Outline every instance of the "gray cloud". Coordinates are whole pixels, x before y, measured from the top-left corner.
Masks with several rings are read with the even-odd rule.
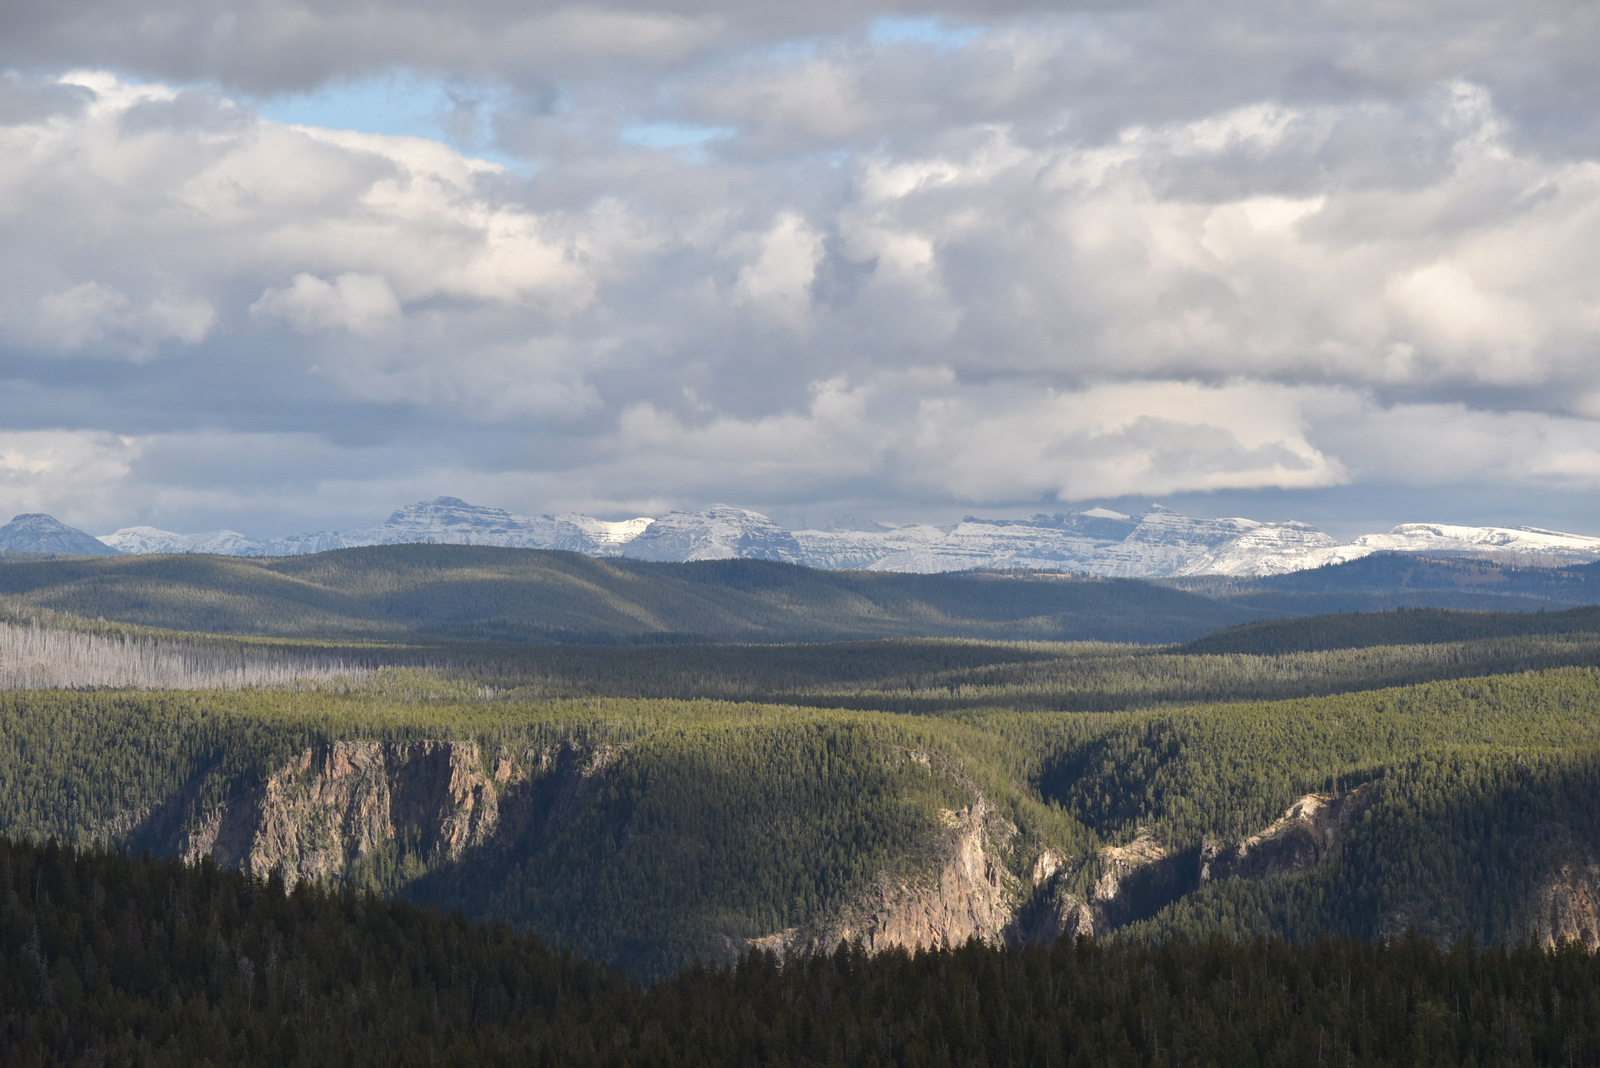
[[[1225,6],[1173,3],[1065,11],[1018,6],[656,5],[646,9],[509,5],[215,5],[78,3],[30,8],[9,24],[0,59],[29,71],[0,80],[0,508],[52,510],[93,527],[144,521],[277,533],[325,520],[355,526],[402,500],[444,491],[530,512],[568,507],[633,514],[724,499],[782,511],[882,504],[901,518],[1137,494],[1348,493],[1397,485],[1543,486],[1551,501],[1600,485],[1600,143],[1580,101],[1593,98],[1596,19],[1587,5]],[[506,169],[425,139],[288,127],[259,119],[250,99],[398,69],[447,78],[452,122],[526,164]],[[944,41],[874,35],[873,18],[931,14],[981,32]],[[630,130],[655,128],[711,131],[687,147],[656,148]]]

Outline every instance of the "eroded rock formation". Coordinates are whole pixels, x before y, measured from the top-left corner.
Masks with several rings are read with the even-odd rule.
[[[1016,847],[1017,828],[995,812],[981,792],[963,809],[941,813],[945,830],[937,850],[938,862],[928,871],[895,877],[882,873],[870,891],[836,917],[753,940],[752,945],[777,951],[830,949],[841,941],[859,941],[874,953],[893,947],[913,949],[960,945],[973,938],[996,945],[1004,941],[1022,894],[1022,883],[1011,873],[1009,860]]]
[[[499,789],[515,774],[515,763],[504,758],[488,773],[477,744],[428,740],[412,742],[340,741],[305,750],[255,789],[210,811],[187,835],[179,853],[192,862],[209,853],[222,865],[243,867],[261,876],[276,871],[292,886],[303,879],[328,880],[342,876],[389,843],[403,843],[424,866],[459,857],[467,847],[484,842],[495,830],[499,813]]]
[[[1209,841],[1201,852],[1200,883],[1231,877],[1260,879],[1307,869],[1319,863],[1348,832],[1354,820],[1378,798],[1378,781],[1370,781],[1341,794],[1315,793],[1302,796],[1268,827],[1228,849]]]

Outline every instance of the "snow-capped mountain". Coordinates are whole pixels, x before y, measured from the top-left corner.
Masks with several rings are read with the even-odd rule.
[[[633,540],[655,521],[648,516],[619,521],[607,521],[576,513],[567,512],[554,515],[555,520],[568,523],[578,528],[597,546],[621,546]]]
[[[1600,559],[1600,538],[1551,531],[1530,527],[1474,527],[1432,524],[1400,524],[1386,533],[1362,535],[1347,543],[1313,551],[1304,557],[1295,570],[1358,559],[1376,552],[1386,551],[1438,555],[1488,555],[1521,557],[1544,563],[1579,563]]]
[[[145,527],[125,528],[98,539],[107,546],[128,553],[212,553],[247,556],[291,556],[379,544],[443,543],[565,550],[600,555],[614,555],[653,520],[646,518],[609,522],[575,514],[529,517],[444,496],[399,508],[382,525],[350,531],[309,532],[256,541],[229,530],[186,535]]]
[[[1158,508],[1132,516],[1102,508],[1019,519],[966,518],[948,527],[923,524],[891,527],[852,518],[825,530],[788,531],[762,513],[723,504],[699,511],[613,521],[572,513],[531,517],[441,497],[397,509],[384,523],[360,530],[312,532],[259,541],[229,530],[186,535],[145,527],[126,528],[100,538],[101,549],[32,548],[70,543],[61,532],[82,534],[42,516],[20,516],[1,532],[17,529],[0,551],[169,553],[184,552],[283,556],[378,544],[443,543],[568,550],[592,555],[658,561],[752,558],[798,563],[813,567],[931,573],[983,568],[1061,570],[1120,577],[1156,577],[1213,574],[1247,577],[1280,574],[1352,560],[1383,550],[1423,554],[1516,556],[1540,563],[1600,561],[1600,538],[1531,528],[1406,524],[1341,543],[1315,528],[1297,522],[1263,522],[1242,518],[1195,518]],[[53,524],[55,542],[41,534],[41,522]]]
[[[473,505],[454,497],[440,497],[397,509],[381,526],[343,536],[348,545],[437,543],[556,549],[591,553],[597,546],[596,541],[574,524],[550,516],[530,517],[517,515],[504,510]]]
[[[1261,522],[1241,518],[1197,519],[1162,510],[1141,515],[1137,526],[1118,544],[1105,550],[1093,572],[1121,577],[1176,576],[1207,574],[1260,576],[1301,569],[1296,562],[1310,553],[1331,548],[1338,543],[1330,536],[1307,525],[1294,522]]]
[[[261,545],[242,534],[231,530],[220,530],[194,534],[180,534],[149,526],[137,526],[122,529],[96,539],[115,551],[130,554],[199,553],[248,556],[263,554]]]
[[[108,555],[118,552],[82,531],[62,523],[48,515],[37,513],[16,515],[10,522],[0,527],[0,553],[43,553],[69,555]]]
[[[635,559],[657,561],[692,561],[735,558],[761,559],[795,563],[807,562],[796,536],[761,513],[720,504],[699,512],[672,512],[650,523],[621,547],[621,555]]]
[[[1336,545],[1333,537],[1299,523],[1263,523],[1246,519],[1197,519],[1158,509],[1135,517],[1100,508],[1085,512],[1035,516],[1026,520],[988,520],[969,517],[952,527],[912,526],[881,532],[835,531],[800,531],[794,535],[806,552],[804,562],[817,566],[931,573],[974,568],[1010,568],[1071,570],[1118,577],[1144,577],[1201,574],[1272,574],[1295,569],[1290,562],[1307,552]]]

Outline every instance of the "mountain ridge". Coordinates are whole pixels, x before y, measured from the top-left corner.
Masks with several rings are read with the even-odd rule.
[[[398,508],[381,524],[356,530],[307,532],[257,541],[230,529],[183,535],[147,526],[126,527],[96,539],[43,516],[19,517],[0,531],[0,551],[69,554],[130,554],[203,553],[248,557],[286,557],[374,545],[455,544],[572,551],[595,557],[671,562],[742,558],[795,563],[826,570],[868,570],[926,574],[984,569],[1080,572],[1104,577],[1171,578],[1208,575],[1259,578],[1305,571],[1388,552],[1440,556],[1490,556],[1552,566],[1600,560],[1600,538],[1536,528],[1409,523],[1342,542],[1304,522],[1192,517],[1157,507],[1133,516],[1102,508],[1018,518],[965,517],[952,525],[913,524],[895,527],[849,519],[828,529],[788,530],[758,511],[727,505],[612,521],[575,513],[527,516],[443,496]],[[35,526],[18,527],[9,539],[3,534],[25,518]]]

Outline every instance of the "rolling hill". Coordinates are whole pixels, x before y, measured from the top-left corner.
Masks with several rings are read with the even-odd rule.
[[[1181,641],[1263,615],[1261,611],[1139,581],[1025,574],[916,575],[872,572],[827,572],[771,561],[729,560],[674,564],[602,559],[566,552],[449,545],[403,545],[340,550],[304,557],[265,559],[196,555],[17,561],[0,566],[0,592],[31,605],[84,616],[159,627],[222,633],[348,638],[413,636],[598,643],[703,640],[754,642],[811,641],[915,636],[1029,640]]]

